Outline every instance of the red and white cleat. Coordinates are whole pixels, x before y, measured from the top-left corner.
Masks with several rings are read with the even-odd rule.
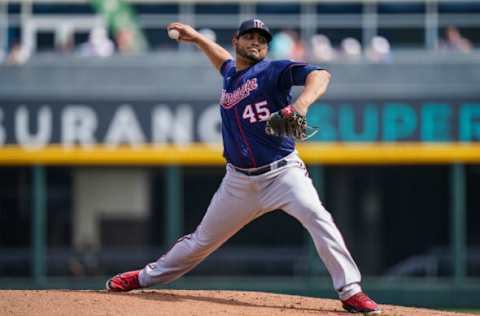
[[[106,283],[106,287],[107,291],[123,292],[141,288],[139,281],[139,274],[140,270],[135,270],[137,271],[132,271],[126,272],[116,275],[108,280]]]
[[[365,293],[361,292],[354,295],[348,299],[343,301],[343,308],[347,311],[351,313],[362,313],[369,316],[377,315],[381,315],[381,310],[375,302],[371,299],[365,294]]]

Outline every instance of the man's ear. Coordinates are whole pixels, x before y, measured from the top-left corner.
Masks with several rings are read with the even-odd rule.
[[[236,34],[234,34],[232,38],[232,46],[235,47],[236,47],[236,46],[238,42],[238,35]]]

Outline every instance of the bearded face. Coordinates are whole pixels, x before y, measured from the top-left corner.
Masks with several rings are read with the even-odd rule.
[[[265,37],[261,33],[254,31],[243,34],[234,40],[234,44],[237,56],[243,59],[249,63],[254,64],[262,60],[266,57],[268,49],[268,43]]]

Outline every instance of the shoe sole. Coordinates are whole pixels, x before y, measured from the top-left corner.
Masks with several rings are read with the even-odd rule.
[[[112,291],[114,290],[110,287],[110,283],[111,279],[110,279],[106,281],[105,285],[105,289],[108,291]]]
[[[380,311],[364,312],[352,311],[348,311],[349,313],[353,313],[362,314],[366,316],[377,316],[382,314],[383,313],[379,310]]]
[[[367,312],[362,312],[357,310],[353,308],[344,307],[345,310],[350,313],[357,313],[362,314],[366,316],[377,316],[382,314],[382,311],[380,309],[378,310]]]
[[[113,279],[110,279],[106,281],[105,286],[106,291],[111,292],[120,292],[123,290],[119,290],[111,287],[110,284],[112,280]]]

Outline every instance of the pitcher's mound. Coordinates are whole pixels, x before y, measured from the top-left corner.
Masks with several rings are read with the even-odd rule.
[[[101,291],[40,290],[36,291],[4,290],[0,292],[0,315],[77,315],[81,316],[96,315],[156,315],[188,316],[223,315],[230,316],[234,315],[271,316],[280,315],[284,316],[307,315],[349,315],[342,309],[339,301],[335,300],[257,292],[217,291],[161,290],[142,290],[125,293],[113,293]],[[469,315],[456,313],[382,305],[383,315],[407,316],[418,315]]]

